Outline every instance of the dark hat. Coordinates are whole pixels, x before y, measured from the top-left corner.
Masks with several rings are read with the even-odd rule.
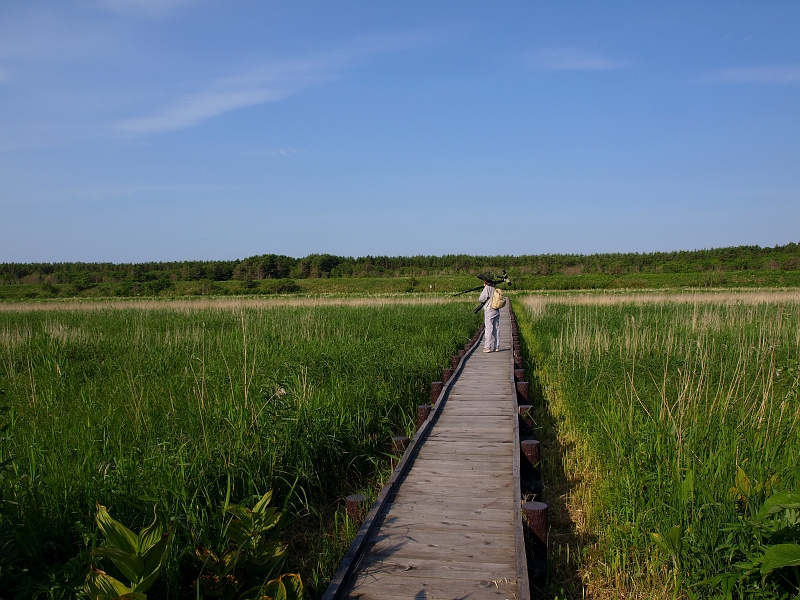
[[[490,283],[493,281],[493,277],[487,272],[485,272],[478,275],[476,276],[483,281]]]

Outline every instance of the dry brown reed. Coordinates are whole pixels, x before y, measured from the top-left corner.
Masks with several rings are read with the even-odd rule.
[[[469,298],[455,298],[444,296],[414,296],[383,295],[379,296],[341,297],[326,297],[322,296],[308,297],[240,298],[213,297],[198,299],[148,299],[84,301],[79,300],[0,303],[0,312],[68,311],[119,310],[172,310],[185,312],[210,309],[231,311],[246,308],[261,308],[343,306],[360,307],[404,305],[439,305],[454,302],[463,304],[474,300]]]
[[[526,295],[522,301],[534,317],[539,317],[546,306],[552,304],[590,306],[612,306],[624,304],[644,305],[668,303],[705,305],[710,304],[763,304],[800,303],[800,290],[744,290],[740,291],[719,291],[707,292],[701,291],[679,292],[616,292],[604,293],[592,292],[555,294],[551,293]]]

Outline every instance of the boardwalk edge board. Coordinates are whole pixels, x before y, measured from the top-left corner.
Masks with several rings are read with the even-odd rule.
[[[445,400],[467,361],[481,342],[482,336],[479,336],[459,361],[453,373],[443,387],[427,418],[411,440],[398,464],[381,490],[361,526],[321,600],[334,600],[339,598],[355,566],[361,557],[366,543],[377,521],[393,492],[398,479],[405,475],[412,460],[411,458],[417,445],[423,441],[436,418],[443,408]],[[519,600],[527,600],[521,596]],[[517,449],[517,464],[519,453]]]

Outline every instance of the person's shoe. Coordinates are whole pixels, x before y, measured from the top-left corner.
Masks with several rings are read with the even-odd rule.
[[[493,352],[492,351],[492,350],[488,348],[486,348],[482,351],[485,353]]]
[[[494,350],[495,352],[499,352],[500,350],[499,348],[495,348]]]

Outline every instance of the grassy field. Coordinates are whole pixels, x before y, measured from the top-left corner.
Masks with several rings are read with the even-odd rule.
[[[765,500],[777,492],[800,491],[800,292],[768,293],[674,294],[572,294],[527,297],[517,310],[523,340],[535,377],[537,427],[545,445],[544,477],[552,510],[551,553],[555,566],[547,593],[550,598],[793,598],[799,588],[798,567],[786,567],[761,576],[765,549],[777,541],[800,542],[800,525],[796,510],[781,511],[761,522],[755,517]]]
[[[433,276],[361,277],[331,277],[319,278],[210,281],[212,280],[180,281],[159,280],[155,282],[133,283],[129,282],[72,284],[30,283],[0,284],[0,302],[72,298],[119,298],[152,297],[166,298],[208,296],[338,295],[393,294],[426,295],[445,295],[471,288],[480,283],[474,275],[437,275]],[[596,273],[575,274],[529,275],[512,268],[508,272],[517,290],[639,290],[643,289],[800,287],[800,271],[784,270],[750,270],[721,272],[713,271],[678,273],[627,273],[616,275]]]
[[[442,368],[479,325],[469,302],[402,299],[317,301],[130,302],[126,303],[5,305],[0,314],[0,404],[9,406],[7,430],[0,445],[0,462],[12,457],[11,470],[2,476],[3,500],[0,527],[0,597],[13,598],[12,587],[22,586],[20,597],[69,598],[78,596],[88,568],[88,550],[99,543],[92,518],[96,501],[106,505],[121,522],[141,527],[152,519],[153,507],[175,522],[175,544],[165,575],[148,593],[149,598],[195,597],[190,587],[200,568],[192,553],[197,543],[218,550],[223,547],[221,504],[225,498],[248,505],[270,488],[286,511],[280,537],[289,544],[288,570],[300,570],[313,596],[323,590],[355,530],[342,520],[341,497],[357,491],[373,495],[388,470],[387,447],[392,435],[414,432],[415,406],[429,398],[429,381],[440,378]]]

